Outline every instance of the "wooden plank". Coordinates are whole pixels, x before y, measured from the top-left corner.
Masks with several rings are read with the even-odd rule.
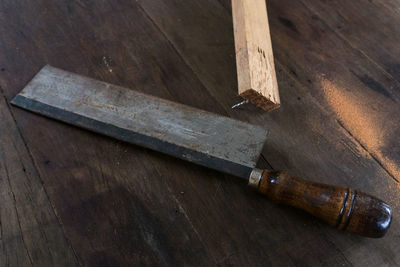
[[[332,21],[332,15],[324,12],[325,8],[337,15],[342,9],[336,2],[332,2],[330,7],[321,8],[324,4],[312,1],[303,4],[295,1],[289,1],[284,7],[281,2],[270,1],[270,7],[271,13],[270,22],[273,27],[276,38],[276,45],[280,48],[275,53],[279,60],[296,78],[327,110],[333,114],[344,129],[350,133],[387,171],[395,180],[400,181],[400,146],[394,145],[399,143],[400,106],[399,91],[400,83],[381,66],[387,56],[387,47],[391,46],[392,54],[396,55],[397,42],[393,36],[387,43],[367,49],[370,43],[369,38],[376,38],[376,44],[387,39],[381,35],[389,35],[397,31],[392,29],[389,34],[385,32],[388,27],[383,27],[381,32],[378,27],[372,25],[360,24],[357,30],[349,30],[357,22],[350,20],[342,25],[342,30],[338,29]],[[372,4],[368,1],[365,1],[365,8],[358,7],[353,9],[354,16],[343,13],[339,17],[341,22],[345,18],[363,18],[372,16],[373,8],[367,8]],[[349,32],[347,37],[337,31],[346,33],[346,27]],[[378,32],[373,36],[368,37],[372,32]],[[359,10],[366,14],[361,16]],[[357,5],[353,2],[348,5]],[[313,12],[318,9],[318,13]],[[376,29],[371,31],[366,29]]]
[[[293,1],[274,1],[274,10],[270,13],[278,22],[275,26],[275,32],[282,32],[274,43],[279,55],[285,58],[284,64],[279,64],[277,72],[280,83],[282,97],[287,105],[273,113],[266,115],[251,108],[243,109],[239,112],[229,110],[229,103],[234,97],[235,92],[225,88],[231,88],[236,78],[231,74],[230,67],[233,63],[233,41],[230,36],[229,11],[224,14],[222,6],[218,7],[217,1],[200,6],[198,1],[185,2],[160,0],[156,3],[140,2],[144,9],[166,35],[210,93],[226,108],[226,112],[231,116],[263,125],[271,130],[264,155],[275,169],[288,169],[300,176],[307,177],[312,180],[350,185],[387,199],[398,211],[398,184],[338,122],[336,114],[329,112],[314,95],[309,93],[309,81],[304,81],[290,68],[292,63],[288,62],[284,56],[288,53],[295,54],[300,48],[302,52],[297,54],[296,72],[307,70],[311,67],[305,60],[311,37],[305,38],[303,44],[286,49],[285,43],[289,43],[288,38],[296,34],[296,27],[287,20],[278,18],[286,10],[293,10],[292,15],[297,12],[312,23],[312,13],[303,14],[306,9]],[[400,225],[394,221],[389,236],[380,240],[366,240],[321,228],[314,222],[299,221],[299,216],[291,216],[272,206],[262,207],[265,203],[260,202],[258,207],[267,214],[258,213],[257,219],[264,222],[264,227],[252,224],[253,231],[266,234],[252,241],[269,254],[259,256],[272,265],[289,265],[294,262],[306,265],[328,265],[361,266],[360,262],[380,265],[389,263],[395,265],[400,259],[396,256],[400,249],[396,232]],[[191,203],[185,203],[193,224],[198,226],[198,232],[205,234],[206,224],[191,213],[196,207]],[[357,66],[359,54],[352,52],[346,54],[349,66]],[[379,71],[363,57],[363,63],[374,75],[379,75]],[[315,42],[315,47],[321,54],[320,58],[331,50],[325,51],[319,42]],[[250,201],[246,209],[246,215],[251,217],[255,203]],[[207,242],[212,245],[216,252],[221,253],[217,242],[213,243],[209,238]],[[236,255],[227,262],[237,262],[243,259],[242,255]],[[184,32],[188,35],[184,42],[175,32]],[[331,72],[339,71],[343,66],[331,66]],[[331,36],[330,29],[325,27],[320,30]],[[207,26],[194,23],[195,21],[208,21]],[[179,17],[183,23],[174,23],[173,17]],[[249,252],[245,246],[240,246],[240,250]],[[346,45],[336,40],[336,46]],[[236,201],[243,199],[237,194]],[[229,186],[223,184],[224,192]],[[198,53],[205,56],[201,58],[197,57]],[[221,192],[219,199],[225,197]],[[314,75],[320,73],[317,68]]]
[[[359,50],[380,67],[387,72],[386,75],[400,82],[400,49],[397,48],[400,41],[400,30],[398,26],[400,22],[400,14],[399,3],[394,1],[373,1],[363,0],[358,2],[338,1],[330,3],[323,3],[319,1],[304,1],[304,3],[316,16],[324,18],[324,21],[340,36],[350,43],[354,48]],[[400,102],[399,83],[389,87],[379,86],[379,82],[374,83],[371,79],[361,76],[360,78],[376,90],[388,97],[393,98]],[[374,17],[373,21],[366,20],[367,17]],[[366,29],[370,29],[361,31],[359,29]]]
[[[0,95],[0,199],[0,266],[78,266],[77,259],[69,243],[65,237],[62,229],[52,208],[41,181],[15,124],[2,95]]]
[[[244,0],[232,0],[232,9],[234,30],[238,81],[238,87],[239,95],[261,108],[268,110],[277,109],[280,105],[280,99],[275,70],[275,66],[269,27],[267,11],[265,0],[254,0],[250,1]]]
[[[181,206],[185,196],[180,187],[170,188],[166,180],[188,176],[166,158],[154,158],[144,149],[131,146],[34,115],[13,107],[14,114],[37,165],[50,199],[63,225],[65,232],[82,264],[86,266],[190,266],[215,264]],[[18,1],[0,4],[0,10],[8,10],[10,23],[2,24],[0,31],[5,33],[0,43],[0,62],[6,62],[0,81],[9,97],[15,94],[32,78],[32,74],[41,68],[46,60],[51,64],[132,88],[137,87],[144,92],[171,99],[192,99],[191,105],[195,105],[197,101],[190,92],[175,90],[179,86],[199,88],[197,84],[188,83],[188,69],[182,69],[183,63],[176,64],[178,58],[167,42],[139,8],[130,1],[120,1],[118,6],[110,2],[66,2],[61,0],[36,2],[28,1]],[[206,91],[197,89],[200,99],[210,98]],[[46,36],[37,35],[38,27],[46,30]],[[39,21],[36,16],[41,10],[48,10]],[[92,37],[98,29],[104,41]],[[60,49],[55,53],[50,52],[55,41]],[[22,42],[17,54],[13,42]],[[24,46],[24,38],[32,40],[31,46]],[[23,65],[16,58],[29,58]],[[207,105],[218,106],[212,99]],[[73,19],[66,19],[60,22],[60,17]],[[57,36],[59,31],[64,33]]]
[[[8,98],[15,96],[45,63],[109,82],[265,126],[272,130],[263,154],[276,169],[288,169],[294,174],[314,180],[352,186],[386,199],[393,205],[395,214],[399,212],[399,186],[349,133],[341,127],[335,114],[326,109],[318,95],[319,86],[305,86],[308,82],[293,73],[308,73],[308,80],[321,72],[316,68],[309,70],[310,62],[305,60],[310,37],[292,47],[285,46],[299,24],[278,18],[282,12],[304,16],[316,36],[324,30],[330,37],[333,33],[323,23],[312,29],[312,13],[306,13],[303,5],[287,0],[273,2],[274,39],[281,63],[276,65],[282,96],[287,105],[270,114],[250,108],[232,112],[230,106],[237,98],[232,21],[226,0],[223,7],[217,0],[207,1],[150,0],[146,1],[37,1],[19,0],[0,4],[5,11],[0,30],[3,34],[0,41],[1,83]],[[247,190],[244,183],[228,176],[76,129],[17,109],[12,109],[37,165],[50,199],[79,258],[87,265],[209,265],[272,266],[302,265],[307,266],[366,266],[397,265],[400,260],[399,221],[395,219],[387,237],[379,240],[369,240],[334,230],[297,211],[275,205]],[[353,52],[347,52],[349,66],[365,65],[374,76],[380,73],[367,61],[359,61]],[[335,57],[318,42],[312,47],[316,58],[311,63],[317,65],[317,58]],[[305,56],[297,55],[295,66],[286,54],[293,56],[289,49],[300,50]],[[334,74],[342,65],[328,65]],[[343,45],[339,38],[333,38],[335,46]]]

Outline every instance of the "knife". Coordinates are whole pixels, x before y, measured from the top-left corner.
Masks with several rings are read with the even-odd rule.
[[[229,174],[248,180],[249,185],[272,201],[301,209],[317,217],[336,228],[368,237],[383,237],[391,225],[392,208],[382,201],[370,195],[353,189],[310,182],[291,176],[285,171],[274,171],[258,169],[256,165],[269,132],[264,128],[169,101],[65,71],[46,65],[11,102],[14,105],[39,114],[130,143],[138,145]]]

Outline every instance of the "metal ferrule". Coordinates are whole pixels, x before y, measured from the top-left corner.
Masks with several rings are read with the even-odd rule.
[[[264,170],[259,169],[255,168],[254,168],[251,173],[249,179],[249,183],[247,184],[251,187],[258,189],[260,182],[261,182]]]

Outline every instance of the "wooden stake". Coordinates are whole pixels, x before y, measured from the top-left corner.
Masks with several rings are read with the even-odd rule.
[[[265,110],[271,110],[280,107],[280,100],[275,70],[273,54],[268,20],[267,9],[265,0],[232,0],[232,9],[234,29],[238,80],[238,87],[239,95],[248,100],[252,103]]]

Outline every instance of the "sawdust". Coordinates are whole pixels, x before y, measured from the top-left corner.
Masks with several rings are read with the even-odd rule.
[[[371,112],[371,100],[363,96],[357,95],[338,86],[332,82],[324,78],[320,78],[321,86],[324,91],[326,99],[331,108],[336,114],[343,126],[353,137],[359,141],[361,145],[359,149],[360,154],[365,155],[366,150],[377,159],[380,163],[396,180],[400,181],[400,167],[392,160],[383,154],[383,148],[387,145],[385,137],[389,129],[385,128],[385,120],[376,113]]]

